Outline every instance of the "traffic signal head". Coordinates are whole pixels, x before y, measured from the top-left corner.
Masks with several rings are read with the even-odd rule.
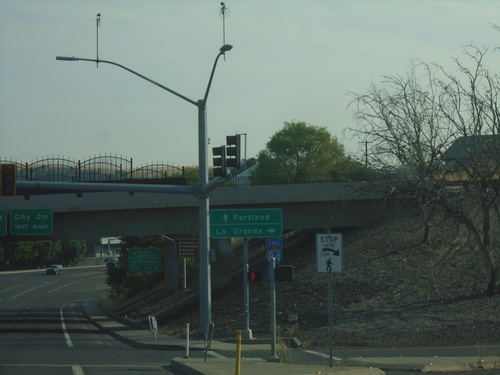
[[[226,140],[227,148],[226,150],[227,154],[227,167],[239,168],[241,161],[241,136],[242,135],[238,134],[233,136],[226,136]]]
[[[221,146],[219,147],[214,147],[212,148],[213,154],[214,176],[218,177],[218,176],[226,178],[226,146]]]
[[[0,173],[1,183],[0,196],[5,197],[16,197],[16,171],[15,164],[1,164],[1,175]]]

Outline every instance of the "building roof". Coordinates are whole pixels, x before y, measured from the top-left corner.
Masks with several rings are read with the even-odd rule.
[[[494,155],[500,153],[500,135],[481,135],[479,136],[464,136],[457,138],[453,144],[443,153],[443,159],[447,161],[450,160],[465,160],[483,156],[483,154],[487,154]]]
[[[122,242],[120,238],[116,237],[101,237],[100,240],[101,245],[121,245]]]

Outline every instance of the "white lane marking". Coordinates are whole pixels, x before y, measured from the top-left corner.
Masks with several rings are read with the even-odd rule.
[[[163,367],[155,365],[143,365],[141,364],[133,365],[128,364],[124,365],[108,365],[102,364],[100,365],[84,365],[84,367],[92,369],[96,368],[101,369],[108,369],[112,370],[119,369],[124,369],[126,370],[132,367],[138,371],[142,370],[146,371],[157,370],[162,371]],[[21,368],[25,367],[30,368],[65,368],[70,367],[70,365],[62,364],[0,364],[0,370],[4,368]],[[82,371],[76,374],[84,374],[82,365],[71,365],[72,371]],[[75,372],[72,373],[75,374]]]
[[[17,298],[17,297],[29,292],[38,288],[46,286],[57,282],[54,282],[56,281],[45,284],[39,285],[30,289],[24,291],[10,298],[10,300]]]
[[[48,292],[48,294],[51,294],[53,292],[66,287],[80,282],[81,281],[77,281],[75,282],[63,285],[57,288],[53,289]]]
[[[72,371],[73,375],[84,375],[84,372],[82,367],[78,365],[72,365]]]
[[[64,319],[63,312],[64,307],[68,305],[70,303],[68,303],[60,307],[60,316],[61,324],[63,332],[66,342],[67,346],[71,348],[72,347],[74,347],[73,343],[68,332],[67,331]]]
[[[307,353],[319,356],[323,358],[330,358],[330,356],[326,354],[323,353],[310,350],[305,350]],[[342,358],[333,356],[332,359],[338,361],[342,361]]]

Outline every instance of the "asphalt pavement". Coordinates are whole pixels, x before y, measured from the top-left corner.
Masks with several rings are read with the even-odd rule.
[[[189,340],[189,348],[186,344],[187,340],[163,334],[154,334],[148,329],[141,329],[117,320],[107,314],[102,310],[97,301],[90,301],[84,304],[84,309],[90,320],[98,327],[112,336],[134,347],[161,349],[169,349],[182,350],[186,353],[185,357],[172,359],[171,366],[180,373],[186,375],[231,375],[240,373],[246,375],[255,374],[264,375],[310,375],[325,374],[374,375],[385,374],[383,370],[402,370],[426,372],[442,372],[463,371],[481,369],[500,369],[500,356],[446,357],[374,357],[352,358],[335,358],[333,367],[329,366],[329,360],[322,359],[316,364],[290,364],[277,362],[274,358],[243,358],[238,362],[236,355],[236,343],[213,340],[207,350],[204,340]],[[271,348],[269,340],[244,340],[242,350],[268,350],[271,354]],[[203,350],[209,353],[206,358],[190,358],[189,353],[195,350]],[[229,352],[233,354],[232,358],[220,356],[217,352]]]

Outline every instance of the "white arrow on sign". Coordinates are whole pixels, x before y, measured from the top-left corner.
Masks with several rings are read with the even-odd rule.
[[[342,272],[342,233],[322,233],[320,234],[316,234],[316,247],[317,269],[318,272]]]

